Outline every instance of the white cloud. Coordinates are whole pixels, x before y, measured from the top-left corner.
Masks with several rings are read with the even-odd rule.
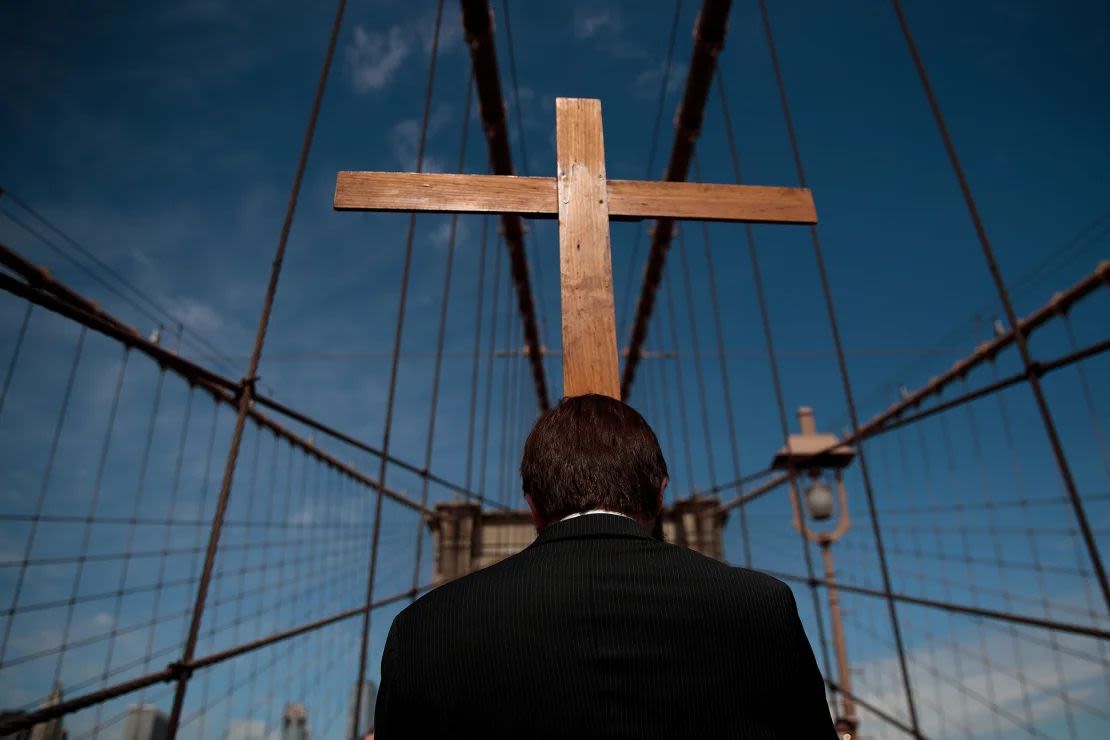
[[[369,31],[361,24],[355,26],[352,40],[345,50],[355,92],[362,93],[381,90],[391,83],[402,66],[412,53],[422,51],[425,57],[430,54],[434,39],[434,15],[427,14],[417,19],[391,27],[387,32],[381,33]],[[444,55],[462,48],[463,29],[458,14],[445,13],[439,33],[439,54]],[[427,67],[427,58],[421,61]]]
[[[429,234],[429,240],[435,247],[446,247],[450,240],[452,219],[448,217],[441,223],[436,226]],[[457,224],[456,231],[456,244],[465,243],[467,238],[467,221],[460,219]]]
[[[666,68],[665,63],[644,70],[634,79],[633,88],[637,95],[653,97],[657,96]],[[686,63],[680,62],[673,62],[667,78],[666,93],[671,94],[684,87],[687,68]]]
[[[1013,717],[1024,718],[1023,696],[1028,692],[1030,713],[1038,726],[1060,716],[1064,708],[1058,692],[1066,687],[1072,701],[1081,703],[1076,713],[1084,714],[1083,705],[1097,704],[1091,683],[1102,677],[1102,669],[1096,660],[1078,658],[1087,646],[1081,638],[1058,636],[1063,647],[1071,649],[1053,657],[1051,652],[1020,638],[1027,686],[1023,688],[1008,657],[1013,654],[1014,646],[1003,630],[992,625],[983,643],[967,635],[931,646],[918,646],[906,652],[910,669],[929,704],[922,716],[925,733],[934,736],[940,733],[941,720],[933,707],[953,708],[947,721],[976,736],[989,734],[997,719],[1005,731],[1015,729],[1015,725],[986,704],[989,695],[995,707]],[[855,687],[862,697],[898,716],[905,718],[903,691],[898,681],[884,685],[882,693],[869,693],[864,685]],[[894,654],[856,663],[853,672],[880,678],[901,675],[897,659]],[[972,656],[985,654],[990,662],[989,667]],[[1066,677],[1063,687],[1058,683],[1057,668]],[[956,654],[965,657],[958,665]],[[939,676],[930,675],[933,669]]]
[[[210,305],[201,301],[187,297],[170,299],[166,302],[169,312],[181,322],[184,326],[198,334],[210,339],[219,338],[224,332],[226,325],[219,313]],[[166,327],[163,331],[163,340],[167,340],[174,331],[174,327]]]
[[[400,26],[393,26],[385,35],[368,31],[360,24],[355,27],[353,40],[346,50],[346,56],[351,69],[354,88],[358,92],[363,93],[382,89],[391,81],[410,52],[411,45]]]
[[[410,171],[416,171],[420,132],[420,118],[403,119],[392,126],[388,135],[391,148],[396,159],[402,169]],[[450,106],[442,104],[434,109],[430,118],[428,134],[429,139],[447,123],[451,112]],[[447,171],[444,162],[425,151],[423,172],[440,172]]]
[[[575,13],[574,24],[574,34],[577,39],[588,39],[605,30],[617,30],[619,26],[617,19],[608,9],[601,10],[591,9],[580,9]]]

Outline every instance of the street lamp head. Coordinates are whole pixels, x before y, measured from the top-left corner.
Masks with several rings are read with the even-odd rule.
[[[823,521],[828,519],[833,515],[835,506],[833,493],[831,489],[821,478],[816,477],[805,491],[805,505],[807,513],[811,518],[817,521]]]

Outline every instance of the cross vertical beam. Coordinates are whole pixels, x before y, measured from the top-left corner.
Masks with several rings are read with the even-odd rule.
[[[575,396],[594,393],[620,399],[610,244],[608,201],[600,100],[559,98],[556,102],[558,210],[559,217],[564,396]]]

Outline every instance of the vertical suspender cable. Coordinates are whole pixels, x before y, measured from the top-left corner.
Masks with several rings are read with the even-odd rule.
[[[437,334],[431,399],[423,465],[424,472],[430,469],[433,451],[447,320],[459,215],[454,213],[451,220],[447,249],[444,280]],[[464,110],[457,170],[462,173],[465,169],[466,149],[474,73],[471,68],[465,90],[466,99]],[[423,540],[424,516],[418,513],[412,586],[409,600],[415,600],[420,583],[420,574],[423,551]],[[427,507],[429,480],[427,476],[423,476],[420,503],[422,509]]]
[[[687,251],[683,230],[678,231],[680,265],[682,272],[684,290],[686,294],[687,314],[690,328],[696,384],[698,395],[711,489],[716,489],[717,485],[716,469],[710,432],[705,384],[701,360],[700,343],[695,315],[693,292],[691,285]]]
[[[743,489],[739,451],[724,341],[718,293],[708,227],[703,221],[702,226],[704,251],[707,267],[709,291],[715,332],[726,422],[728,433],[733,473],[732,479],[737,481],[736,494],[742,497]],[[751,552],[746,508],[742,503],[739,507],[740,525],[743,542],[744,563],[746,567],[751,567]],[[695,155],[693,162],[696,178],[701,181],[700,166]],[[726,117],[726,123],[731,130],[730,120]],[[718,76],[718,89],[723,90]]]
[[[412,213],[409,218],[402,271],[392,355],[378,479],[379,485],[375,498],[375,507],[364,609],[354,707],[351,715],[355,718],[354,732],[358,735],[362,709],[362,687],[365,680],[366,664],[370,635],[373,591],[379,556],[383,497],[381,487],[385,485],[396,394],[397,380],[404,323],[416,221],[416,214]],[[415,166],[418,172],[422,171],[429,123],[442,21],[443,0],[438,1],[423,108],[422,122]]]
[[[887,603],[911,725],[916,736],[921,736],[915,700],[910,679],[904,642],[892,592],[891,580],[862,439],[857,446],[857,456],[871,520],[871,526],[877,549],[885,597]],[[838,324],[822,252],[820,238],[815,225],[809,229],[835,349],[845,400],[848,407],[853,434],[858,436],[859,423]],[[800,187],[806,187],[806,178],[783,77],[765,0],[759,0],[759,7],[785,123]]]
[[[772,382],[781,434],[785,444],[789,445],[789,429],[781,377],[774,342],[768,307],[762,279],[762,273],[752,224],[744,223],[745,239],[752,271],[753,282]],[[823,663],[827,672],[831,673],[831,663],[820,604],[814,579],[815,573],[809,544],[803,533],[799,533],[807,575],[810,580],[811,598],[821,646]],[[722,73],[719,66],[716,70],[716,80],[734,177],[737,184],[743,183],[739,152]],[[826,681],[826,688],[831,690],[834,707],[836,695],[839,689],[830,687]],[[744,507],[742,503],[740,509],[743,523]],[[746,556],[750,558],[750,550],[746,547]],[[789,485],[794,487],[794,481],[791,477]],[[739,484],[740,478],[738,471],[736,478]],[[722,364],[725,359],[722,351]],[[742,496],[742,489],[737,493]]]
[[[481,347],[481,330],[487,247],[489,216],[484,216],[482,222],[482,228],[478,261],[477,297],[474,324],[474,346],[472,360],[470,398],[468,422],[467,450],[465,480],[465,488],[472,491],[472,482],[474,462],[474,450],[480,357]],[[457,495],[455,500],[460,500],[461,496]]]

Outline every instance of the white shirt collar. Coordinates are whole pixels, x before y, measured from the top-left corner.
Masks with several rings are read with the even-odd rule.
[[[633,518],[621,512],[601,509],[588,510],[590,511],[572,513],[558,521],[564,521],[585,515],[602,514],[607,514],[625,517],[631,519]]]

